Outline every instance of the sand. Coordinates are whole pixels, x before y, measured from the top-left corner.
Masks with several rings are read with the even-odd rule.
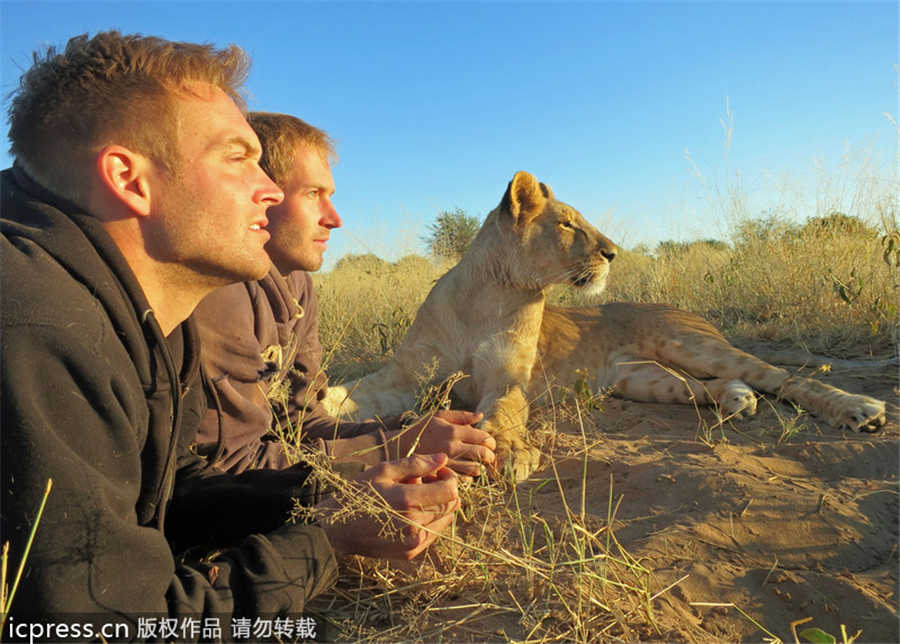
[[[842,623],[850,636],[861,630],[860,642],[900,642],[898,622],[898,469],[898,379],[896,366],[879,369],[839,369],[817,377],[833,385],[888,401],[888,423],[878,434],[841,431],[804,414],[795,424],[796,434],[785,430],[796,415],[790,406],[768,398],[760,401],[759,413],[752,418],[733,421],[706,434],[705,428],[717,424],[713,411],[677,405],[639,403],[609,398],[588,416],[584,436],[578,423],[556,420],[557,431],[544,448],[554,459],[570,506],[579,508],[587,442],[585,511],[601,526],[610,514],[610,484],[616,509],[613,532],[626,551],[652,571],[655,588],[673,587],[654,601],[655,625],[634,623],[609,637],[674,641],[762,641],[769,636],[751,620],[786,642],[794,642],[790,623],[810,617],[812,621],[796,627],[798,631],[814,626],[840,638]],[[534,489],[534,504],[543,517],[563,517],[558,486],[537,484],[546,468],[519,490]]]

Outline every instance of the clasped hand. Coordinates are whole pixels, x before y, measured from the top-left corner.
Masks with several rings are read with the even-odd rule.
[[[445,453],[429,455],[418,455],[372,466],[351,479],[364,485],[356,486],[358,494],[369,496],[365,499],[345,497],[339,502],[333,496],[316,507],[324,512],[323,526],[337,555],[353,554],[390,559],[411,559],[427,548],[452,521],[459,504],[457,477],[447,468],[448,458]],[[370,500],[384,511],[371,514],[356,512],[354,519],[343,522],[336,517],[344,504],[367,508],[372,506]]]
[[[491,434],[471,426],[481,420],[484,415],[460,410],[440,410],[432,415],[422,417],[404,429],[387,432],[389,451],[393,457],[403,457],[413,454],[432,454],[443,453],[448,455],[449,459],[447,466],[459,475],[465,477],[476,477],[483,473],[483,465],[492,465],[495,459],[494,452],[496,444]]]

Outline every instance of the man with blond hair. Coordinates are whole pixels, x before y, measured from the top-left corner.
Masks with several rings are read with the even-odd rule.
[[[194,313],[203,344],[202,360],[210,394],[209,409],[197,435],[198,452],[208,457],[211,465],[234,473],[257,468],[290,468],[297,456],[279,438],[298,432],[303,439],[316,439],[333,460],[368,465],[411,453],[448,453],[451,469],[464,476],[478,476],[483,463],[493,463],[494,440],[489,434],[471,426],[480,416],[466,411],[442,411],[404,426],[397,417],[357,423],[340,421],[328,415],[321,402],[328,384],[321,366],[322,350],[318,335],[318,302],[309,272],[320,269],[331,232],[343,223],[332,201],[335,188],[330,166],[335,156],[333,143],[325,132],[291,115],[252,111],[247,118],[262,144],[261,168],[284,190],[284,201],[268,209],[268,229],[272,236],[265,246],[273,265],[262,280],[223,287],[204,299]]]
[[[388,533],[364,515],[345,525],[281,525],[285,502],[257,477],[207,476],[205,504],[227,516],[236,497],[257,499],[260,508],[252,520],[230,514],[220,533],[203,533],[192,519],[191,495],[180,494],[184,472],[200,465],[186,450],[204,410],[196,329],[188,317],[202,298],[227,283],[260,279],[268,272],[266,209],[281,202],[284,194],[259,167],[260,143],[242,114],[239,90],[249,64],[243,51],[106,32],[72,38],[61,53],[51,48],[24,73],[8,110],[14,167],[3,172],[0,250],[2,307],[2,541],[9,541],[13,571],[22,559],[49,478],[53,481],[12,605],[18,626],[23,615],[107,615],[135,622],[138,614],[198,617],[272,615],[302,611],[307,599],[329,587],[336,577],[336,555],[347,553],[403,558],[415,557],[448,525],[459,500],[455,477],[445,467],[447,455],[421,456],[378,465],[357,476],[360,491],[399,509],[410,523]],[[186,546],[217,546],[211,556],[175,557],[164,530]],[[334,499],[319,502],[325,515],[343,510]],[[296,480],[296,493],[317,496]],[[282,477],[280,493],[292,490]]]

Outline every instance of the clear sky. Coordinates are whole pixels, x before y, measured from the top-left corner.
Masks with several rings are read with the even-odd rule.
[[[72,35],[114,28],[180,40],[241,45],[254,59],[248,84],[250,109],[289,112],[327,130],[338,142],[335,202],[344,219],[344,228],[332,235],[329,264],[347,252],[373,252],[391,259],[424,248],[419,240],[440,210],[459,207],[480,218],[496,206],[515,170],[528,169],[624,247],[670,239],[722,237],[729,230],[717,202],[739,183],[747,197],[750,215],[781,206],[799,217],[821,214],[824,189],[842,210],[852,212],[856,172],[896,182],[898,132],[885,113],[897,119],[898,3],[802,3],[422,2],[20,2],[0,0],[3,45],[0,81],[4,104],[35,49],[64,43]],[[0,162],[11,163],[4,149]]]

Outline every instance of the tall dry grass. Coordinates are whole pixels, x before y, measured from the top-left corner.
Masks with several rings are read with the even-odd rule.
[[[762,235],[735,239],[727,250],[698,243],[682,252],[655,257],[625,252],[613,265],[605,301],[664,302],[705,316],[731,338],[752,338],[801,347],[836,357],[879,355],[896,352],[900,279],[896,254],[890,250],[890,239],[896,239],[897,221],[893,212],[890,219],[854,232],[808,226],[768,236]],[[558,299],[579,303],[577,295],[569,292]]]
[[[689,625],[673,631],[671,624],[657,618],[658,601],[685,579],[661,579],[623,547],[615,535],[616,517],[622,498],[617,496],[611,478],[605,516],[587,513],[587,468],[595,430],[576,397],[556,407],[552,418],[542,419],[532,434],[532,441],[553,458],[550,470],[522,485],[508,480],[461,482],[461,509],[454,524],[421,556],[412,562],[394,562],[350,556],[342,562],[340,578],[333,592],[312,601],[305,609],[327,620],[328,637],[335,641],[379,642],[414,641],[523,641],[536,642],[656,639],[667,640],[704,635]],[[298,505],[298,519],[340,522],[365,514],[378,518],[388,535],[406,520],[371,492],[334,472],[325,456],[287,444],[290,454],[311,467],[314,475],[343,502],[342,512],[330,517]],[[581,438],[557,443],[554,418],[564,418],[580,427]],[[582,462],[584,471],[580,487],[558,472],[556,462],[563,460]],[[551,495],[560,511],[551,516],[540,510],[538,496],[545,505]],[[434,399],[431,413],[446,400]]]
[[[313,275],[319,301],[319,331],[329,375],[333,381],[356,378],[377,368],[386,361],[392,351],[404,336],[418,309],[435,281],[447,268],[438,266],[424,257],[413,255],[405,257],[392,264],[370,255],[344,258],[330,272]]]

